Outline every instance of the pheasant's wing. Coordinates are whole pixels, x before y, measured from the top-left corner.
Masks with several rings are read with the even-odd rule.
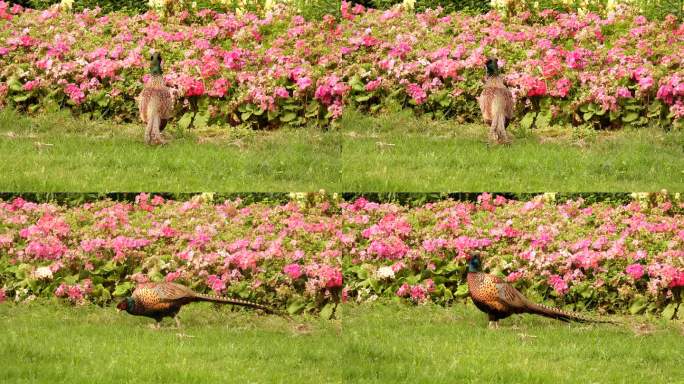
[[[182,285],[171,283],[159,283],[154,286],[155,293],[159,297],[162,302],[171,302],[175,301],[193,299],[196,293],[189,288]]]
[[[496,284],[498,292],[499,299],[507,305],[508,305],[511,311],[515,313],[520,313],[525,312],[528,307],[528,300],[525,296],[512,286],[509,284],[504,282],[500,282]]]

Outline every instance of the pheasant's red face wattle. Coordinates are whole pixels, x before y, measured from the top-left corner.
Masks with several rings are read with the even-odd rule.
[[[122,300],[122,301],[118,303],[117,308],[117,309],[122,310],[126,310],[127,308],[127,302],[126,300]]]

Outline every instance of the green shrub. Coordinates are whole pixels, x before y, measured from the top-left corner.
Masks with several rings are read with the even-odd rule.
[[[73,10],[79,12],[87,8],[92,9],[99,6],[103,13],[108,13],[118,11],[130,14],[143,13],[148,10],[147,0],[74,0],[72,7]],[[17,3],[27,8],[40,9],[45,9],[55,4],[60,3],[60,0],[22,0],[18,1],[9,1],[12,3]]]
[[[422,12],[427,9],[434,9],[440,6],[448,13],[459,11],[465,11],[477,13],[486,13],[490,8],[490,0],[416,0],[414,6],[415,12]],[[404,0],[364,0],[360,1],[354,1],[354,3],[358,3],[368,7],[379,9],[387,9],[397,4],[401,4]]]

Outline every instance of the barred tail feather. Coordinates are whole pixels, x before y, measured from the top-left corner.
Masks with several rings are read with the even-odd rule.
[[[277,311],[272,308],[268,306],[241,299],[235,299],[212,295],[203,294],[195,294],[195,298],[199,301],[204,301],[218,303],[237,305],[255,308],[264,310],[268,313],[276,313]]]
[[[596,323],[615,323],[614,321],[604,320],[600,320],[588,318],[579,314],[544,305],[543,304],[529,303],[527,307],[530,313],[532,313],[551,318],[567,322],[571,321],[587,323],[591,322]]]

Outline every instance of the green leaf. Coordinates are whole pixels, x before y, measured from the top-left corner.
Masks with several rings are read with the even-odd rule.
[[[133,288],[134,284],[130,282],[123,282],[125,283],[118,284],[115,289],[112,296],[119,297],[123,296],[127,293]]]
[[[184,129],[188,129],[190,125],[192,118],[192,114],[190,113],[186,113],[179,119],[178,124],[179,128]]]
[[[585,112],[583,115],[584,122],[585,121],[589,121],[594,115],[594,113],[592,112]]]
[[[370,99],[371,98],[371,94],[362,94],[364,95],[359,95],[355,97],[355,101],[358,102],[364,102]]]
[[[196,127],[205,128],[208,126],[209,117],[208,113],[200,113],[198,114],[197,114],[195,119],[194,124]]]
[[[633,301],[629,309],[629,312],[633,315],[640,313],[644,311],[648,305],[648,301],[645,297],[641,296],[639,296]]]
[[[455,296],[458,297],[463,298],[468,296],[469,292],[469,290],[467,284],[463,284],[459,285],[456,291]]]
[[[521,128],[525,129],[529,129],[531,128],[533,123],[536,116],[536,112],[529,112],[521,119],[520,124]]]
[[[252,112],[250,111],[244,111],[246,112],[242,112],[240,116],[242,121],[245,122],[252,116]]]
[[[295,119],[297,115],[293,112],[287,112],[280,117],[281,122],[285,122],[286,123],[291,121]]]
[[[30,96],[30,94],[24,94],[20,95],[16,95],[12,97],[13,101],[18,103],[27,100]]]
[[[669,320],[673,319],[679,305],[679,303],[673,303],[675,302],[668,304],[664,309],[662,313],[662,317],[667,320]]]
[[[7,83],[10,89],[11,90],[17,92],[23,91],[23,86],[17,77],[13,76],[8,79]]]
[[[288,306],[287,308],[287,312],[292,315],[292,314],[296,314],[301,312],[305,307],[307,303],[305,299],[296,299],[291,302]]]
[[[635,121],[639,116],[639,113],[635,112],[628,112],[628,113],[622,116],[622,121],[628,123]]]
[[[321,309],[320,313],[320,317],[327,320],[331,319],[335,307],[335,303],[328,303]]]

